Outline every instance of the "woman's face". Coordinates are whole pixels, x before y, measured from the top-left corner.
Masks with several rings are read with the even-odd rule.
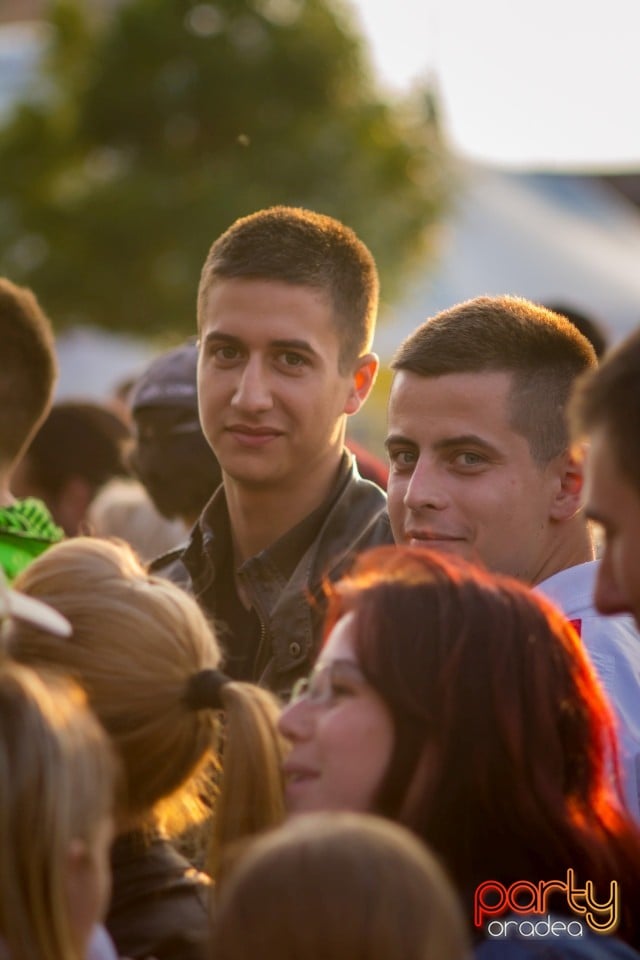
[[[292,745],[284,764],[286,805],[290,813],[331,810],[369,811],[390,761],[394,743],[392,717],[383,700],[364,678],[359,667],[353,645],[353,628],[356,614],[350,613],[337,622],[321,653],[306,690],[292,700],[282,713],[279,725],[281,733]]]

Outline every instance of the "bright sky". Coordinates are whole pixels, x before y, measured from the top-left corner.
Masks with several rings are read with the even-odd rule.
[[[399,90],[432,73],[437,80],[448,136],[454,149],[474,159],[511,167],[530,166],[547,169],[640,169],[640,0],[376,0],[347,0],[357,9],[365,33],[371,39],[373,60],[384,83]]]

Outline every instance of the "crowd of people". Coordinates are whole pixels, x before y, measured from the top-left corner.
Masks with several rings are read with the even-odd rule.
[[[373,346],[379,282],[373,256],[351,229],[331,217],[298,208],[273,207],[237,220],[212,245],[201,272],[195,339],[160,356],[110,404],[53,403],[57,364],[51,324],[33,292],[0,279],[0,944],[0,960],[253,960],[257,956],[282,960],[634,960],[640,953],[640,331],[614,347],[595,343],[570,311],[510,296],[474,298],[427,319],[399,346],[393,359],[387,430],[388,468],[347,438],[348,420],[365,404],[379,369]]]

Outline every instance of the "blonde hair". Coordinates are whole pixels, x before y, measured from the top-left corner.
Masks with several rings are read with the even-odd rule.
[[[257,955],[266,960],[351,960],[463,960],[470,952],[461,908],[442,868],[423,844],[401,826],[370,815],[334,812],[300,816],[256,841],[238,859],[225,876],[216,910],[212,956],[219,960],[253,960]]]
[[[11,957],[22,960],[82,960],[86,944],[79,944],[74,933],[64,879],[72,840],[81,839],[90,847],[100,826],[112,813],[115,766],[114,757],[106,735],[87,707],[85,695],[77,685],[58,677],[45,678],[5,659],[0,664],[0,935]]]
[[[174,834],[203,820],[211,808],[211,773],[218,763],[219,710],[225,709],[225,772],[216,811],[214,851],[230,840],[281,821],[284,811],[280,768],[281,742],[276,729],[278,705],[270,693],[246,684],[226,682],[217,695],[194,706],[187,695],[194,680],[217,669],[222,655],[214,634],[195,601],[172,582],[147,574],[132,549],[123,542],[80,537],[58,544],[29,565],[16,583],[17,589],[45,601],[66,616],[74,629],[71,638],[61,640],[26,624],[16,624],[9,638],[10,653],[21,662],[58,668],[72,674],[86,690],[93,709],[109,733],[123,764],[125,795],[124,821],[147,819]],[[236,817],[234,810],[249,811],[243,818]]]

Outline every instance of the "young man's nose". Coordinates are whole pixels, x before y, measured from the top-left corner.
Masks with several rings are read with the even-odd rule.
[[[404,497],[404,504],[408,509],[417,510],[427,508],[439,510],[444,508],[448,501],[448,494],[442,477],[433,465],[424,460],[419,459],[408,482]]]
[[[259,412],[270,409],[272,405],[272,395],[268,376],[259,357],[250,357],[241,370],[234,394],[231,402],[236,408],[250,412]]]

